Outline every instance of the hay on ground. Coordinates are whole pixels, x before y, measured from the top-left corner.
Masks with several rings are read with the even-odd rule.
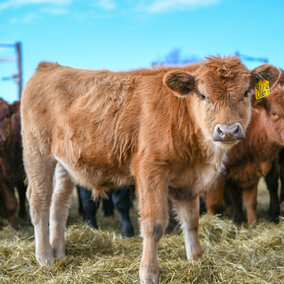
[[[73,203],[71,217],[68,222],[69,226],[66,233],[67,244],[65,261],[55,260],[53,267],[39,267],[36,261],[34,253],[34,239],[32,226],[27,222],[21,223],[20,228],[17,232],[6,226],[6,221],[0,220],[0,283],[139,283],[138,273],[141,254],[142,241],[138,233],[138,223],[137,213],[133,212],[131,216],[135,226],[136,237],[129,239],[120,239],[118,218],[103,218],[101,211],[98,217],[99,224],[102,230],[96,231],[81,222],[77,212],[77,205]],[[158,256],[161,269],[161,283],[276,283],[283,283],[284,275],[284,218],[277,224],[269,223],[262,219],[258,227],[253,230],[248,229],[245,225],[237,226],[229,219],[205,215],[200,218],[200,229],[199,234],[204,253],[200,260],[190,263],[186,259],[183,236],[180,230],[176,229],[171,233],[164,236],[160,242]]]

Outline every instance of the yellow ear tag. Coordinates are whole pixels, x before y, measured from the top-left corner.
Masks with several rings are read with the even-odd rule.
[[[269,81],[261,79],[260,79],[258,83],[255,86],[255,95],[256,99],[260,99],[269,95],[270,95]]]

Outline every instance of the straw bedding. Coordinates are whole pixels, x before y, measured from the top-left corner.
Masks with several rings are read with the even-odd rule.
[[[55,260],[53,267],[41,267],[37,265],[34,253],[34,243],[33,228],[29,222],[19,221],[20,229],[16,231],[8,227],[6,221],[0,218],[0,283],[140,283],[138,275],[142,241],[138,233],[138,216],[135,210],[130,213],[137,235],[131,239],[120,239],[118,217],[112,218],[105,218],[99,209],[98,220],[101,230],[96,231],[81,222],[81,218],[78,214],[76,195],[74,196],[66,234],[67,243],[65,260]],[[283,283],[284,279],[284,217],[279,224],[267,223],[265,219],[268,206],[268,194],[261,183],[259,198],[259,212],[261,219],[259,226],[253,230],[249,230],[246,225],[237,226],[230,220],[224,217],[203,215],[200,219],[200,229],[199,234],[204,253],[200,260],[190,263],[186,260],[183,237],[179,228],[175,228],[173,232],[164,236],[159,244],[159,261],[161,269],[161,283],[278,283]],[[282,204],[282,217],[284,207]]]

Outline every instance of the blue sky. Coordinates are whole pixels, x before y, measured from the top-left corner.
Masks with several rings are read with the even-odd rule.
[[[179,49],[182,59],[194,57],[201,58],[210,55],[231,55],[238,51],[243,54],[258,57],[267,57],[270,63],[284,69],[283,49],[284,45],[284,24],[283,20],[284,0],[120,0],[0,0],[0,43],[14,43],[21,40],[23,47],[23,65],[24,83],[30,78],[40,61],[56,61],[60,64],[75,67],[93,69],[128,70],[144,67],[151,67],[151,62],[163,60],[173,49]],[[17,99],[17,87],[13,81],[1,81],[2,77],[10,76],[16,72],[16,62],[0,63],[0,96],[11,102]],[[0,58],[11,57],[15,55],[14,49],[0,48]],[[250,69],[262,63],[243,61]]]

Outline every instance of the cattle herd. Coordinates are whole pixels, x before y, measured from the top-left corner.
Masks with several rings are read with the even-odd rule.
[[[203,254],[198,237],[199,201],[204,198],[208,214],[214,214],[224,212],[238,223],[245,221],[242,204],[245,208],[249,228],[257,227],[257,187],[260,177],[265,177],[270,196],[269,219],[279,222],[280,204],[284,199],[284,102],[284,77],[279,69],[269,64],[264,64],[250,71],[241,62],[237,57],[216,57],[207,58],[200,63],[179,67],[162,67],[125,72],[117,72],[74,69],[54,63],[42,62],[24,88],[21,101],[9,104],[0,98],[0,189],[1,211],[12,227],[17,228],[16,213],[22,218],[26,218],[25,197],[27,192],[30,213],[35,235],[36,258],[40,265],[52,265],[53,257],[63,259],[65,255],[65,229],[73,190],[77,185],[80,208],[85,221],[97,229],[96,213],[101,198],[108,197],[103,203],[105,216],[112,216],[114,207],[118,210],[122,237],[133,237],[134,231],[128,215],[134,196],[137,196],[143,247],[139,273],[141,283],[159,283],[158,244],[168,225],[170,215],[173,211],[184,233],[185,247],[188,260],[198,259]],[[259,100],[255,98],[254,91],[255,85],[264,80],[268,80],[272,94]],[[280,195],[278,184],[279,178],[281,182]],[[15,197],[15,188],[19,198]]]

